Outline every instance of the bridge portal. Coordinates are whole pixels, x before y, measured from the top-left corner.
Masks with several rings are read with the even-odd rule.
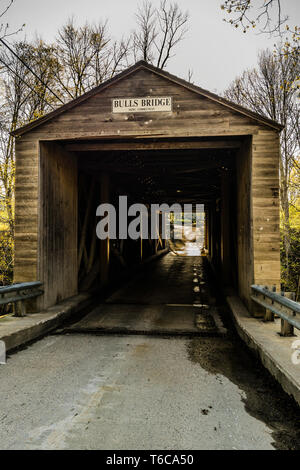
[[[135,240],[119,238],[115,240],[99,240],[96,236],[96,209],[101,202],[116,205],[119,195],[126,195],[130,203],[142,203],[148,206],[154,203],[204,204],[205,218],[204,250],[224,286],[235,289],[251,310],[250,284],[280,285],[279,182],[279,134],[281,125],[141,61],[88,93],[14,132],[16,138],[15,257],[15,282],[39,280],[44,283],[44,295],[38,300],[40,308],[46,308],[81,291],[99,288],[113,282],[140,262],[162,253],[169,248],[163,239]]]

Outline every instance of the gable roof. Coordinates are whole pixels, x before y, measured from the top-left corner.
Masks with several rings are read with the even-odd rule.
[[[243,115],[279,131],[283,129],[283,125],[266,117],[252,111],[215,94],[207,90],[201,88],[165,71],[150,64],[145,61],[141,60],[117,75],[77,98],[61,106],[55,110],[45,115],[40,118],[25,125],[11,132],[11,135],[16,136],[20,136],[39,126],[76,106],[105,89],[113,85],[119,81],[129,76],[133,73],[140,69],[145,69],[187,89],[205,97]]]

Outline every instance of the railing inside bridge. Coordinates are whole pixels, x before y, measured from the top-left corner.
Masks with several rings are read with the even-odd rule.
[[[294,328],[300,330],[300,303],[296,302],[290,298],[294,294],[283,293],[276,293],[275,288],[269,291],[268,287],[256,285],[252,285],[251,287],[253,295],[251,295],[251,299],[256,303],[265,309],[264,321],[274,321],[275,316],[281,317],[281,330],[280,334],[283,336],[292,336],[294,333]]]
[[[15,310],[15,315],[21,317],[26,315],[26,305],[25,301],[39,296],[43,294],[43,290],[40,289],[42,282],[38,281],[33,282],[17,283],[8,286],[0,287],[0,305],[13,304],[15,305],[14,312]]]

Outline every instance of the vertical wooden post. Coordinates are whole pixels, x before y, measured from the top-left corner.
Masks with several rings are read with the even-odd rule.
[[[172,218],[170,218],[175,216],[174,214],[176,213],[171,213],[169,214],[170,220],[170,242],[174,242],[175,233],[174,232],[174,222]],[[162,215],[166,218],[168,216],[165,214]],[[167,223],[166,220],[165,223]]]
[[[141,217],[140,234],[140,256],[142,262],[143,259],[143,232],[142,219],[142,215]]]
[[[19,301],[14,303],[14,316],[18,317],[22,317],[26,316],[27,310],[26,312],[26,308],[25,301]]]
[[[212,211],[211,204],[208,209],[208,254],[211,260],[212,256]]]
[[[294,329],[293,325],[292,325],[285,320],[283,319],[281,319],[281,335],[284,336],[293,336],[294,334]],[[293,292],[282,292],[282,294],[281,295],[293,300],[295,299],[295,293]]]
[[[230,254],[230,179],[227,173],[223,172],[221,180],[221,252],[222,274],[222,278],[224,285],[231,285]]]
[[[209,255],[211,260],[213,260],[215,256],[215,233],[214,235],[215,227],[215,206],[214,208],[211,204],[210,209],[210,251]]]
[[[267,321],[274,321],[274,313],[272,312],[268,309],[266,309],[265,312],[264,320]],[[273,292],[276,292],[276,286],[273,286],[272,289]]]
[[[100,284],[103,285],[108,282],[109,260],[110,253],[109,252],[109,237],[105,240],[100,240]],[[106,173],[102,173],[101,178],[100,197],[101,203],[109,203],[109,175]]]
[[[205,222],[204,231],[204,246],[205,250],[208,250],[208,212],[206,208],[205,213],[205,219],[204,224]]]
[[[162,238],[162,225],[163,221],[162,220],[163,216],[166,217],[166,214],[160,213],[159,211],[158,216],[158,225],[157,230],[158,240],[155,240],[155,253],[156,255],[159,250],[158,248],[160,245],[160,250],[161,250],[166,247],[165,246],[164,240]],[[171,226],[170,228],[170,233],[171,231]]]

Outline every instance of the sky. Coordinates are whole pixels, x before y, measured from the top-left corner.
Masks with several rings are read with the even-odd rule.
[[[167,65],[166,70],[182,78],[187,79],[189,69],[193,71],[192,81],[197,85],[217,93],[222,93],[234,79],[246,69],[256,65],[258,51],[270,47],[279,39],[274,37],[270,38],[267,34],[260,34],[255,29],[244,35],[240,29],[235,29],[223,21],[224,13],[220,7],[222,0],[176,0],[183,11],[188,10],[190,16],[188,32],[185,39],[176,49],[176,54]],[[116,39],[129,34],[135,28],[135,12],[140,1],[136,0],[15,0],[5,16],[4,21],[9,23],[10,30],[16,30],[25,22],[24,30],[13,37],[20,40],[25,36],[29,40],[37,36],[41,37],[47,41],[53,42],[58,30],[66,21],[69,17],[74,16],[78,24],[108,20],[109,28],[112,35]],[[290,25],[300,24],[300,0],[282,0],[282,7],[288,16]],[[8,4],[8,0],[0,0],[1,11]],[[159,0],[153,0],[153,5],[158,5]],[[262,0],[252,0],[256,3],[261,4]]]

